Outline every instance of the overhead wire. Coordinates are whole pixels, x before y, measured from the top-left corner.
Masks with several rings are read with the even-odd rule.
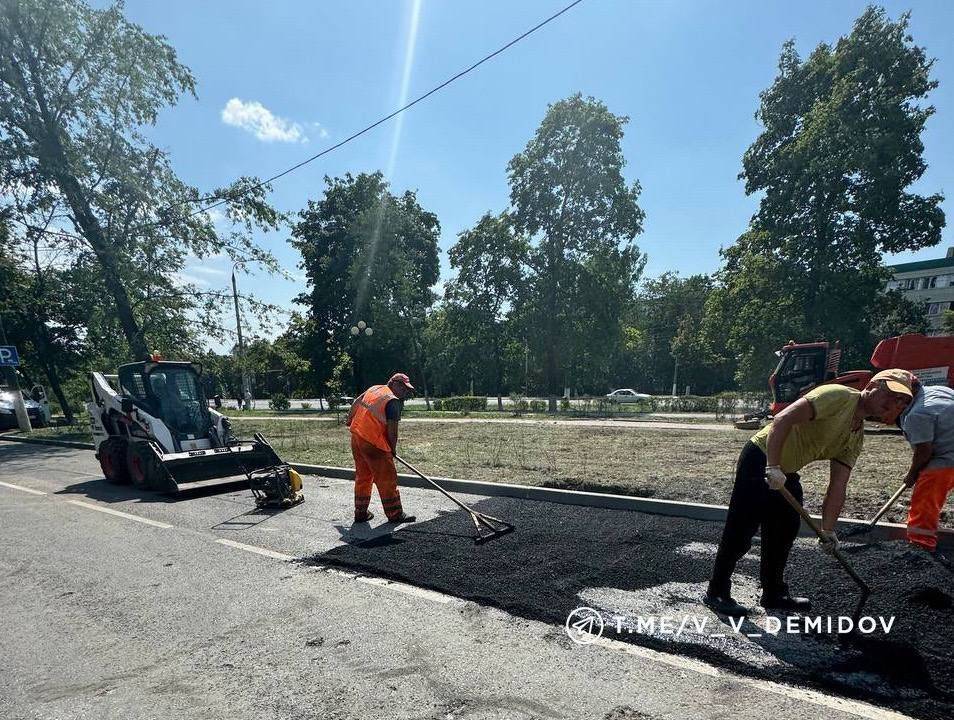
[[[504,52],[578,5],[585,0],[575,0],[505,44],[409,102],[325,149],[289,167],[234,194],[214,194],[191,200],[182,201],[179,205],[184,205],[215,200],[216,202],[187,214],[186,218],[201,214],[260,188],[293,172],[349,143],[425,100]],[[170,221],[157,221],[138,226],[132,229],[146,228],[167,225]],[[163,209],[167,211],[177,206],[171,205]]]

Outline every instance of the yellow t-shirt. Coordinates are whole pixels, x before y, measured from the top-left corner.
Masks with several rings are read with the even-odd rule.
[[[796,472],[811,462],[819,460],[836,460],[849,467],[853,467],[861,453],[864,437],[863,427],[857,430],[852,430],[853,417],[862,393],[843,385],[832,384],[821,386],[812,390],[803,397],[814,407],[814,417],[811,421],[793,426],[783,446],[780,464],[781,469],[788,473]],[[751,440],[765,453],[771,424],[759,431]]]

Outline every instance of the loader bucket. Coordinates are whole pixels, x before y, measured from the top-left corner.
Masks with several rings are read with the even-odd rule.
[[[247,473],[257,469],[274,465],[281,462],[279,458],[268,444],[255,441],[242,441],[228,447],[188,451],[160,456],[161,463],[171,481],[169,490],[172,494],[191,487],[205,487],[218,484],[215,480],[248,484]]]

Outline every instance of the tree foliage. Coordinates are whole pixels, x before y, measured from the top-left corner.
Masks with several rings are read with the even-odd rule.
[[[908,15],[892,22],[881,9],[869,8],[857,19],[851,32],[832,46],[821,44],[803,61],[790,41],[783,46],[777,78],[763,94],[757,116],[764,129],[742,158],[746,192],[762,194],[751,229],[725,254],[719,289],[712,299],[709,336],[726,336],[726,351],[737,364],[739,381],[748,386],[764,383],[765,372],[772,362],[771,351],[788,340],[841,340],[846,348],[845,360],[850,364],[866,363],[871,350],[871,327],[885,330],[914,311],[900,299],[883,296],[888,273],[882,264],[882,253],[914,250],[938,244],[944,220],[940,194],[922,196],[910,190],[926,169],[920,135],[934,109],[923,101],[937,84],[930,76],[932,63],[908,33]]]
[[[622,342],[621,312],[631,298],[645,261],[632,239],[642,230],[643,213],[637,202],[640,191],[639,182],[627,183],[622,173],[625,164],[621,144],[626,117],[613,115],[601,101],[576,95],[551,105],[532,139],[508,164],[512,223],[516,232],[531,239],[527,281],[517,295],[515,313],[535,356],[543,359],[543,390],[553,395],[566,383],[572,383],[571,372],[585,373],[589,382],[607,381],[611,359],[617,354]]]
[[[11,200],[15,230],[14,242],[32,243],[31,233],[44,233],[46,254],[57,256],[57,266],[70,266],[86,279],[86,295],[99,300],[86,335],[89,342],[108,341],[118,333],[124,340],[108,350],[115,358],[145,355],[153,342],[174,327],[173,343],[195,340],[201,334],[222,335],[215,315],[225,307],[226,294],[204,293],[178,278],[188,256],[206,257],[222,253],[236,261],[260,264],[272,271],[277,267],[273,257],[252,242],[252,230],[277,228],[282,218],[264,199],[269,189],[246,177],[212,194],[227,199],[222,212],[225,229],[218,228],[209,213],[195,211],[201,193],[176,177],[167,154],[147,141],[142,128],[154,123],[161,109],[176,102],[182,93],[195,94],[195,79],[163,37],[151,35],[124,18],[122,3],[98,11],[77,0],[0,0],[0,188]]]
[[[307,308],[309,358],[316,385],[326,389],[335,368],[341,366],[341,356],[347,354],[353,361],[356,386],[384,382],[393,371],[408,370],[408,363],[416,359],[412,373],[420,373],[422,355],[418,347],[421,328],[435,297],[432,289],[439,277],[438,242],[440,227],[437,216],[421,207],[412,191],[393,196],[381,173],[327,178],[323,199],[309,202],[293,229],[291,242],[301,253],[309,288],[296,299]],[[373,334],[352,336],[349,329],[362,320],[373,329]]]
[[[448,252],[451,266],[458,274],[446,287],[445,300],[448,305],[444,318],[449,318],[454,332],[463,342],[454,343],[451,338],[442,338],[466,353],[469,373],[465,372],[464,377],[479,375],[481,391],[496,391],[499,407],[502,401],[505,366],[504,357],[508,329],[507,318],[518,289],[524,284],[524,268],[529,248],[527,242],[515,232],[507,214],[495,215],[487,213],[471,229],[461,232],[457,242]]]

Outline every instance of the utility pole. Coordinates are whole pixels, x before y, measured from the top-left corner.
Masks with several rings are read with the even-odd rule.
[[[245,355],[240,313],[234,266],[233,266],[231,279],[232,283],[234,306],[235,310],[238,342],[239,351],[238,356],[241,378],[242,405],[246,411],[251,409],[251,395],[248,378],[244,361]]]
[[[24,402],[15,367],[10,364],[8,372],[10,379],[10,384],[14,398],[13,403],[20,431],[28,434],[32,432],[32,426]],[[0,312],[0,337],[3,345],[7,345],[7,339],[2,320],[2,312]]]
[[[674,372],[672,388],[672,396],[675,397],[677,396],[677,387],[678,365],[678,357],[674,357],[675,362],[674,367]]]

